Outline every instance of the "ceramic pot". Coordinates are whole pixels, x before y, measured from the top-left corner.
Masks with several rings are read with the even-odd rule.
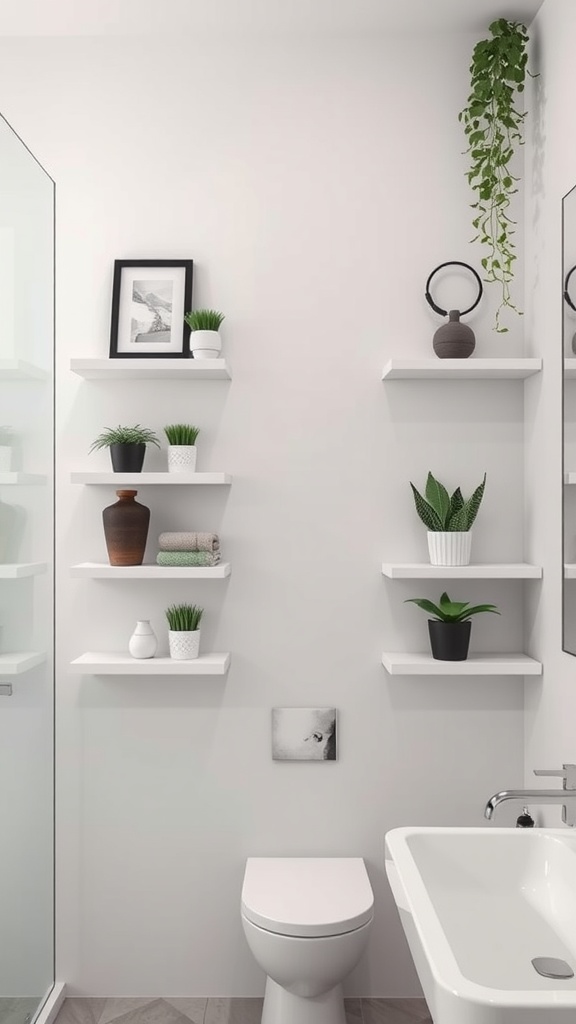
[[[190,333],[190,347],[193,358],[218,358],[221,351],[221,338],[218,331],[206,330],[197,330]]]
[[[113,470],[115,472],[141,472],[145,455],[146,447],[145,443],[137,443],[133,444],[114,444],[110,445],[110,452]]]
[[[135,501],[137,490],[119,490],[115,492],[120,500],[104,509],[102,514],[106,544],[111,565],[120,566],[140,565],[143,561],[149,527],[150,511],[147,507]]]
[[[438,620],[428,620],[428,625],[432,656],[435,660],[454,661],[460,661],[467,660],[468,654],[471,630],[471,621],[455,622],[445,622]]]
[[[468,531],[439,532],[429,531],[427,532],[430,561],[432,565],[447,566],[467,565],[470,563],[472,532]]]
[[[196,468],[197,448],[195,445],[168,445],[168,471],[171,473],[194,473]]]
[[[471,328],[460,321],[460,310],[449,310],[449,322],[441,326],[435,333],[433,337],[433,347],[436,354],[439,358],[468,358],[475,348],[475,335]]]
[[[157,648],[157,639],[149,620],[138,620],[134,631],[129,641],[129,652],[133,658],[140,659],[147,659],[155,656]]]
[[[200,630],[190,631],[177,631],[169,630],[169,650],[171,658],[177,660],[191,660],[196,659],[199,655]]]

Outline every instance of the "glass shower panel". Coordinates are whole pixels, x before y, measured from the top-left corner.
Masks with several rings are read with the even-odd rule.
[[[24,1024],[33,1020],[54,984],[54,779],[53,707],[54,703],[53,471],[54,247],[54,183],[4,118],[0,119],[0,1024]]]

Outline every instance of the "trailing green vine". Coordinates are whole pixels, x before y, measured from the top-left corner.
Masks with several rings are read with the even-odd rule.
[[[513,240],[515,222],[508,214],[512,195],[517,192],[516,183],[518,179],[511,174],[509,166],[517,145],[523,145],[523,129],[526,113],[516,110],[517,94],[523,92],[526,73],[528,36],[524,24],[500,18],[488,27],[492,37],[478,42],[474,49],[470,67],[471,91],[465,107],[459,114],[468,142],[471,166],[467,174],[468,182],[477,194],[477,201],[470,206],[477,211],[472,224],[478,233],[472,241],[479,241],[488,247],[488,255],[481,259],[487,282],[499,282],[501,289],[501,300],[496,314],[495,331],[503,333],[509,329],[501,324],[501,313],[506,307],[521,315],[511,298],[510,285],[514,277],[515,247]]]

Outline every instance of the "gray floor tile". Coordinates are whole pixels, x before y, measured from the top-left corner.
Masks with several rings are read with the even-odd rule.
[[[344,1002],[347,1024],[363,1024],[361,998],[346,998]]]
[[[431,1020],[428,1008],[424,999],[367,999],[363,998],[362,1002],[363,1024],[428,1024]]]
[[[260,1024],[263,1004],[263,998],[209,998],[207,1002],[204,1024]]]
[[[195,1024],[203,1024],[208,998],[169,998],[165,997],[165,1001],[175,1008]]]
[[[98,998],[66,998],[60,1010],[56,1019],[55,1024],[99,1024],[100,1017],[106,1003],[106,999]]]
[[[158,1001],[151,998],[108,998],[106,1002],[99,1020],[98,1024],[109,1024],[109,1022],[134,1011],[142,1008],[152,1002]]]
[[[116,1024],[190,1024],[189,1019],[164,999],[145,1000],[144,1005],[133,1009],[115,1018]]]

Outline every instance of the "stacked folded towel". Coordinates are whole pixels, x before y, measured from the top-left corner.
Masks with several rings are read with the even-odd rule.
[[[188,531],[190,532],[164,532],[159,537],[159,546],[160,550],[157,556],[157,564],[163,566],[216,566],[220,561],[220,544],[218,535],[212,533]]]

